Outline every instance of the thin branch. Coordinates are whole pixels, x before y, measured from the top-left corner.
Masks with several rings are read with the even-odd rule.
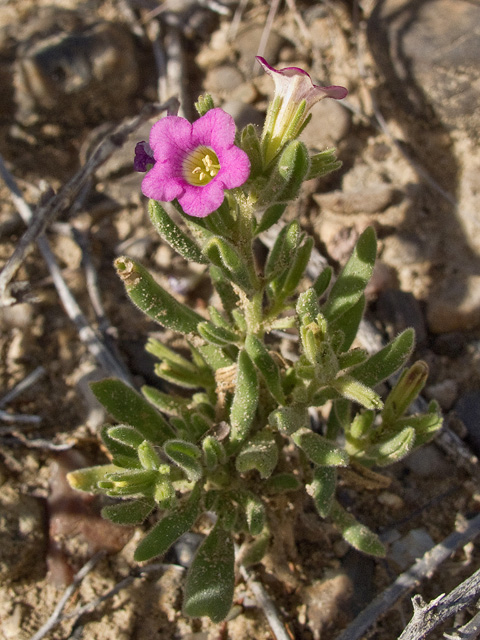
[[[414,611],[413,617],[397,640],[424,640],[430,632],[449,618],[473,603],[480,597],[480,569],[454,589],[447,595],[443,594],[433,600],[429,603],[425,604],[420,596],[415,596],[412,600]]]
[[[452,634],[445,633],[444,636],[446,640],[474,640],[479,637],[480,633],[480,612],[478,612],[469,622],[458,629]]]
[[[77,590],[85,577],[105,555],[105,551],[99,551],[82,567],[74,577],[72,582],[67,588],[63,596],[55,608],[53,613],[44,625],[32,636],[30,640],[42,640],[49,631],[59,624],[61,615],[68,601],[76,590]]]
[[[24,391],[31,386],[33,386],[46,372],[43,366],[39,366],[33,371],[29,374],[12,389],[3,396],[0,400],[0,407],[3,407],[20,395]]]
[[[478,515],[469,521],[464,531],[452,533],[442,542],[431,549],[407,571],[401,574],[390,587],[376,597],[364,611],[338,636],[336,640],[359,640],[369,628],[399,600],[414,588],[426,577],[430,575],[447,559],[457,550],[476,538],[480,533],[480,515]]]
[[[265,51],[266,47],[273,25],[274,20],[280,4],[280,0],[272,0],[263,31],[260,40],[258,47],[257,55],[263,56]],[[258,73],[258,65],[254,64],[253,71]]]
[[[240,572],[243,578],[252,590],[258,604],[263,611],[276,640],[292,640],[281,620],[274,604],[270,598],[262,584],[256,580],[251,576],[243,565],[240,565]]]

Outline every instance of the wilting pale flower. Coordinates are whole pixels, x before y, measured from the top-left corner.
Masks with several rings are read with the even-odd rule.
[[[155,124],[152,128],[149,141],[153,156],[153,160],[149,155],[149,150],[142,142],[136,148],[136,165],[145,167],[154,161],[153,166],[148,172],[142,182],[142,191],[145,196],[160,201],[171,201],[177,199],[185,213],[197,217],[205,217],[214,211],[222,204],[224,197],[224,190],[241,186],[249,178],[250,162],[246,153],[234,145],[235,125],[231,116],[219,108],[211,110],[192,124],[185,119],[177,116],[166,116]]]
[[[304,126],[310,110],[315,103],[327,97],[338,99],[344,98],[348,92],[344,87],[338,86],[321,87],[313,84],[309,74],[299,68],[289,67],[277,70],[268,64],[264,58],[257,56],[258,61],[266,72],[273,78],[275,85],[275,95],[269,106],[262,136],[264,148],[265,161],[267,165],[276,155],[286,142],[296,139]]]

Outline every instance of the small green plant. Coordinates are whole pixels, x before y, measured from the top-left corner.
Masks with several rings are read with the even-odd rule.
[[[153,126],[150,142],[137,145],[136,169],[148,170],[141,188],[148,197],[151,222],[161,237],[186,259],[205,265],[221,302],[221,308],[210,307],[207,319],[181,303],[158,284],[145,268],[129,257],[118,258],[114,264],[131,300],[154,321],[183,335],[191,356],[181,355],[156,339],[149,339],[146,349],[157,358],[156,375],[168,384],[162,388],[144,386],[139,393],[119,380],[109,379],[92,384],[93,393],[119,424],[103,427],[101,437],[111,456],[111,463],[69,473],[69,481],[76,489],[120,498],[118,503],[103,508],[103,516],[121,525],[142,523],[155,508],[162,516],[136,547],[135,560],[145,561],[162,554],[207,511],[216,515],[212,530],[200,546],[187,575],[183,612],[191,616],[209,616],[215,623],[224,619],[231,608],[234,583],[234,538],[239,535],[251,542],[243,562],[258,562],[269,545],[269,497],[280,492],[308,491],[321,517],[330,519],[353,547],[380,557],[386,551],[377,536],[345,510],[335,496],[338,467],[383,467],[397,461],[431,438],[441,426],[441,416],[434,402],[424,415],[408,415],[408,409],[427,379],[427,366],[420,361],[403,372],[384,402],[374,388],[405,366],[414,346],[414,331],[408,328],[373,356],[353,345],[365,306],[365,288],[372,274],[376,256],[376,238],[373,229],[367,228],[332,286],[330,268],[324,270],[310,288],[298,293],[314,243],[295,220],[282,227],[263,265],[257,265],[252,247],[256,237],[279,221],[288,203],[297,197],[303,181],[324,175],[340,166],[333,149],[311,156],[298,136],[308,121],[310,106],[323,97],[342,98],[347,92],[340,87],[315,87],[303,70],[291,68],[278,71],[259,61],[275,80],[276,90],[261,137],[250,124],[237,136],[232,119],[206,96],[196,105],[201,117],[192,125],[181,117],[167,116]],[[275,330],[297,330],[299,339],[298,359],[289,361],[279,353]],[[329,417],[322,434],[312,430],[308,409],[330,405]],[[168,215],[159,201],[172,201],[178,212],[178,222]]]

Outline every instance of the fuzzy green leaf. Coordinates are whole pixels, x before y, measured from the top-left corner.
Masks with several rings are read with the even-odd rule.
[[[332,386],[344,397],[360,404],[367,409],[380,409],[383,405],[380,397],[374,390],[359,382],[352,376],[345,375],[331,382]]]
[[[150,218],[155,229],[164,240],[183,257],[188,260],[198,263],[207,264],[207,260],[193,240],[184,233],[173,221],[158,201],[150,199],[148,206]]]
[[[374,387],[381,382],[389,377],[405,364],[409,357],[413,349],[415,340],[415,333],[413,329],[409,328],[404,331],[387,345],[363,363],[354,368],[350,373],[358,381],[369,387]]]
[[[118,504],[106,506],[102,509],[101,513],[102,517],[110,520],[116,524],[127,525],[133,525],[140,524],[146,519],[153,509],[155,505],[154,500],[142,498],[142,499],[131,500],[119,502]]]
[[[217,346],[224,347],[237,342],[239,338],[237,334],[230,330],[223,327],[217,326],[207,321],[198,324],[197,331],[207,341]]]
[[[333,467],[317,467],[314,472],[314,477],[312,483],[307,488],[308,493],[312,496],[317,510],[321,517],[327,517],[331,509],[335,495],[336,485],[336,469]]]
[[[265,486],[267,493],[275,494],[298,490],[301,486],[301,482],[295,475],[288,473],[279,473],[272,476],[266,481]]]
[[[185,615],[195,617],[207,616],[215,623],[221,622],[228,614],[232,605],[234,586],[234,546],[230,534],[218,526],[215,526],[209,535],[200,546],[189,569],[187,576],[183,609]]]
[[[355,548],[367,554],[379,557],[384,557],[386,552],[384,545],[382,544],[377,535],[366,526],[358,522],[354,516],[346,511],[337,501],[334,501],[330,512],[330,516],[335,524],[341,532],[345,540]]]
[[[203,250],[205,254],[212,263],[223,271],[227,278],[238,285],[242,289],[249,294],[254,294],[249,273],[244,261],[232,244],[223,238],[214,235],[205,245]]]
[[[342,162],[337,160],[336,155],[336,150],[332,147],[310,157],[310,167],[305,180],[322,177],[333,171],[337,170],[342,166]]]
[[[267,388],[279,404],[285,404],[285,396],[282,388],[280,371],[278,366],[260,339],[253,335],[248,335],[245,341],[245,349],[255,365],[258,369],[265,380]]]
[[[262,430],[251,437],[241,450],[236,459],[236,469],[241,473],[245,473],[253,469],[258,470],[262,478],[268,478],[276,467],[278,460],[278,448],[274,436],[270,431]]]
[[[202,475],[202,466],[199,460],[201,453],[200,449],[194,444],[180,440],[170,440],[164,443],[163,449],[166,455],[184,471],[190,481],[198,481]]]
[[[417,361],[408,369],[403,371],[399,379],[387,397],[382,414],[382,420],[384,425],[390,425],[403,416],[405,412],[411,404],[418,396],[425,385],[428,377],[428,365],[422,361]]]
[[[140,542],[135,552],[134,557],[135,561],[139,562],[148,560],[154,557],[164,554],[179,537],[191,529],[199,513],[201,490],[199,485],[196,485],[187,500],[167,514],[154,526]]]
[[[124,469],[112,464],[105,464],[76,470],[68,473],[67,476],[67,480],[71,487],[79,491],[98,494],[98,493],[103,493],[99,490],[98,483],[105,480],[108,474],[114,472],[121,471]]]
[[[339,352],[346,352],[351,346],[357,334],[360,323],[364,313],[366,303],[364,294],[362,294],[356,303],[348,309],[345,313],[329,324],[329,331],[332,333],[339,330],[343,333],[343,340]]]
[[[410,453],[414,446],[415,440],[415,429],[411,426],[407,426],[394,436],[388,439],[370,446],[365,452],[365,462],[371,464],[375,464],[379,466],[386,466],[394,463],[400,460]],[[364,462],[361,456],[358,461]]]
[[[169,293],[159,285],[145,268],[135,261],[127,257],[120,257],[115,260],[115,266],[119,275],[123,281],[128,295],[134,304],[153,320],[170,329],[183,334],[195,333],[198,323],[204,320],[200,315],[178,301]]]
[[[248,435],[251,426],[254,419],[259,399],[259,390],[256,370],[251,360],[246,351],[241,350],[238,357],[236,386],[230,412],[230,422],[231,426],[230,437],[230,443],[234,448],[238,448]]]
[[[135,449],[144,441],[144,438],[140,432],[136,429],[130,426],[126,425],[118,425],[113,427],[108,428],[107,432],[110,437],[111,438],[132,448]]]
[[[175,436],[174,431],[163,417],[138,393],[118,379],[106,379],[101,381],[91,383],[90,386],[95,396],[99,401],[116,420],[134,427],[139,431],[143,438],[155,444],[162,444],[166,439]]]
[[[376,236],[372,227],[368,227],[361,235],[351,256],[332,288],[326,302],[322,308],[322,312],[330,323],[334,321],[355,305],[363,294],[372,274],[376,257]]]
[[[302,449],[309,459],[317,465],[326,466],[346,466],[349,461],[349,457],[345,450],[338,447],[332,442],[307,428],[302,428],[291,435],[292,439],[297,446]]]
[[[306,176],[310,166],[310,161],[308,151],[305,145],[298,140],[294,140],[287,144],[281,155],[277,165],[273,171],[268,183],[259,195],[258,204],[259,207],[266,206],[276,202],[285,202],[293,200],[297,197],[302,183]]]
[[[255,235],[258,235],[263,232],[270,228],[279,221],[284,212],[286,208],[286,204],[274,204],[266,209],[262,216],[261,220],[255,230]]]
[[[309,424],[308,410],[302,406],[286,406],[273,411],[268,418],[269,424],[285,435],[290,435],[302,427],[304,427]]]

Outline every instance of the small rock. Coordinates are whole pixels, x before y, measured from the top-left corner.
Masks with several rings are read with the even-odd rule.
[[[417,559],[422,557],[426,552],[434,546],[434,541],[425,529],[415,529],[410,531],[407,535],[392,544],[389,553],[389,559],[394,562],[403,570],[412,565]]]
[[[207,74],[204,85],[207,92],[214,93],[230,93],[238,87],[242,83],[244,79],[237,66],[231,65],[220,65],[210,70]]]
[[[456,380],[447,379],[437,384],[426,387],[424,393],[427,398],[436,400],[444,411],[448,411],[453,405],[457,397],[458,391],[458,386]]]
[[[421,477],[426,477],[431,478],[448,476],[451,472],[450,466],[436,447],[432,444],[428,444],[412,452],[405,460],[404,464],[411,472]]]
[[[337,213],[346,214],[354,214],[365,213],[370,214],[382,212],[391,204],[397,192],[393,186],[385,184],[363,190],[359,190],[351,192],[337,191],[321,194],[316,194],[312,197],[321,207]],[[307,134],[310,130],[308,126]]]
[[[455,273],[444,278],[432,291],[427,303],[427,319],[430,330],[434,333],[447,333],[474,329],[480,326],[480,275]]]
[[[246,75],[246,77],[251,77],[253,68],[259,68],[258,64],[255,64],[255,57],[258,53],[260,42],[264,32],[264,25],[249,24],[243,29],[239,31],[235,39],[235,45],[239,55],[239,59],[238,63],[241,69]],[[285,41],[283,37],[276,31],[272,29],[269,33],[265,48],[262,55],[273,67],[277,62],[280,50]]]
[[[264,122],[265,116],[262,112],[250,105],[237,100],[231,100],[222,104],[222,109],[232,116],[238,129],[240,130],[248,124],[252,124],[262,126]]]
[[[388,491],[382,491],[377,497],[378,502],[384,506],[391,509],[400,509],[404,506],[404,502],[402,498],[396,494]]]
[[[324,99],[314,106],[312,111],[313,117],[300,137],[300,140],[307,144],[310,149],[321,151],[327,148],[337,145],[341,140],[345,138],[349,130],[351,121],[350,112],[345,109],[337,100]]]
[[[464,393],[455,405],[454,410],[458,418],[462,421],[466,428],[468,433],[467,438],[477,456],[480,456],[480,393],[477,389]]]

